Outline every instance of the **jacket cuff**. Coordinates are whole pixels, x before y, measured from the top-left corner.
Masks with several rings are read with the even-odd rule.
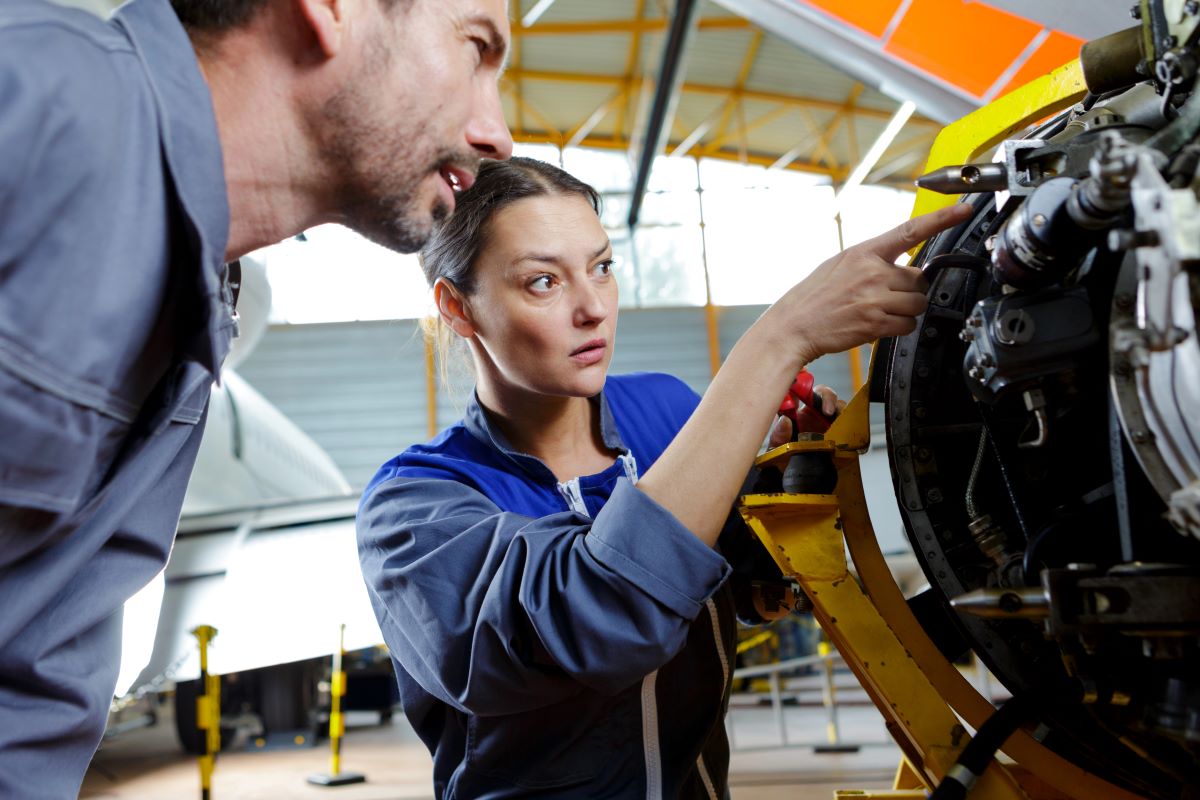
[[[681,617],[693,619],[699,614],[703,604],[719,587],[730,573],[730,566],[718,552],[707,546],[668,511],[625,479],[621,479],[593,523],[584,543],[596,559],[628,579]]]

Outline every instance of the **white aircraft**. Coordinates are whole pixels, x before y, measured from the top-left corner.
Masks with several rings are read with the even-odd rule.
[[[242,258],[243,283],[238,305],[242,332],[224,366],[220,384],[212,389],[207,426],[185,500],[175,546],[164,571],[126,604],[121,668],[116,696],[147,695],[177,685],[177,716],[186,746],[195,687],[186,683],[199,677],[198,643],[190,631],[205,624],[219,631],[209,650],[209,672],[226,676],[237,673],[238,709],[259,714],[267,728],[303,728],[317,701],[316,686],[322,674],[312,660],[329,655],[338,648],[340,626],[344,624],[346,648],[351,651],[383,644],[359,568],[355,542],[354,515],[358,498],[328,454],[235,372],[266,330],[271,296],[263,263]],[[269,680],[256,680],[251,671],[273,666]],[[123,726],[110,719],[110,732]]]

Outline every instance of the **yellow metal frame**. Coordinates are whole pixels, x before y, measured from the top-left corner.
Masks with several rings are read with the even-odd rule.
[[[839,476],[835,495],[748,495],[741,498],[738,510],[785,574],[797,580],[812,600],[816,618],[878,708],[904,756],[892,790],[881,792],[840,791],[837,798],[917,798],[938,785],[970,738],[960,719],[977,730],[995,709],[938,650],[915,619],[888,568],[872,529],[857,456],[869,446],[868,389],[860,389],[821,441],[788,444],[764,454],[756,463],[782,469],[793,454],[804,451],[830,452]],[[1085,91],[1078,62],[1073,62],[947,127],[937,139],[928,169],[967,162],[1024,126],[1077,101]],[[994,800],[1005,798],[1060,798],[1136,800],[1136,796],[1102,780],[1044,748],[1024,731],[1017,731],[1002,748],[1015,765],[993,761],[974,789],[973,797]],[[923,192],[918,194],[916,214],[954,202],[954,198]],[[845,556],[848,549],[858,577],[851,575]]]
[[[1027,84],[945,127],[935,140],[925,167],[926,173],[945,167],[969,163],[1014,134],[1039,120],[1070,106],[1082,99],[1087,90],[1079,60],[1075,60]],[[933,211],[957,202],[957,195],[945,195],[926,189],[918,189],[913,216]]]

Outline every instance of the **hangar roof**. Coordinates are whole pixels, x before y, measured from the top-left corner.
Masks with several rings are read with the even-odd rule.
[[[868,183],[912,184],[942,123],[1076,57],[1083,40],[1130,26],[1127,0],[1058,0],[1050,4],[1013,0],[703,0],[685,58],[684,73],[664,152],[717,158],[817,172],[837,183],[844,180],[905,99],[915,99],[918,109],[866,179]],[[637,151],[674,3],[662,0],[518,0],[513,5],[514,50],[502,86],[505,113],[516,140]]]
[[[1081,41],[1129,26],[1129,0],[819,0],[702,0],[689,41],[673,115],[664,139],[665,153],[730,160],[818,173],[838,184],[847,177],[905,99],[915,100],[918,109],[885,152],[865,182],[908,186],[921,173],[925,156],[941,124],[1074,57]],[[509,0],[514,46],[501,86],[505,114],[516,140],[627,151],[637,160],[675,0]],[[106,14],[120,0],[58,0]]]

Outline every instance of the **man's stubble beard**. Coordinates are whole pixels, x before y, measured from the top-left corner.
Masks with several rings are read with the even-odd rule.
[[[333,197],[342,223],[378,244],[403,253],[417,252],[429,238],[433,224],[445,218],[451,211],[439,193],[431,209],[422,208],[420,196],[421,183],[437,173],[442,163],[463,163],[462,155],[436,147],[428,138],[427,125],[407,106],[391,119],[381,119],[368,93],[371,86],[378,86],[392,59],[390,51],[379,41],[366,56],[363,70],[322,105],[312,126],[321,148],[320,156],[328,174],[334,177]]]

